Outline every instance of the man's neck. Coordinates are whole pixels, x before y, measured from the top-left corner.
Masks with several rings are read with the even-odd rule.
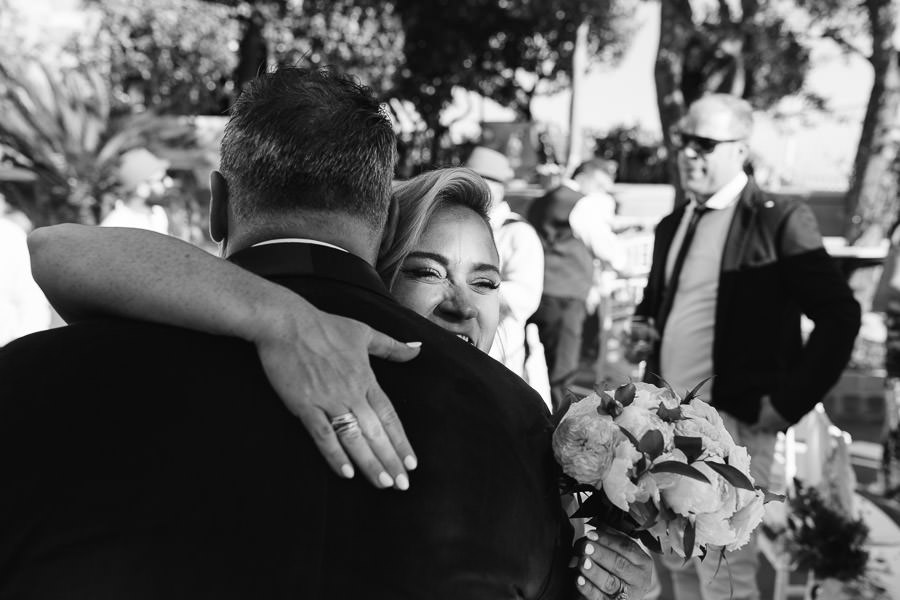
[[[224,254],[228,256],[242,249],[267,241],[288,238],[313,240],[336,246],[358,256],[375,266],[380,240],[373,239],[375,235],[370,226],[358,220],[338,215],[306,215],[301,218],[287,218],[278,222],[267,222],[235,231],[230,237]]]

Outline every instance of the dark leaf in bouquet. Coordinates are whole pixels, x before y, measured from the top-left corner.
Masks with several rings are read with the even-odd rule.
[[[602,401],[598,409],[598,413],[602,415],[605,414],[615,418],[621,414],[623,408],[607,390],[598,395]]]
[[[707,555],[707,551],[706,547],[701,547],[699,550],[699,558],[700,562],[703,562]]]
[[[706,483],[710,483],[709,479],[701,472],[694,467],[690,465],[676,461],[663,461],[650,468],[651,473],[671,473],[689,477]]]
[[[659,514],[659,510],[651,500],[646,502],[640,503],[636,502],[630,505],[629,513],[638,525],[638,530],[645,530],[651,528],[655,523]]]
[[[637,446],[638,450],[648,455],[651,459],[655,459],[663,453],[664,447],[664,439],[660,431],[653,429],[649,429],[644,435]]]
[[[681,407],[669,408],[661,402],[657,410],[657,415],[663,420],[671,423],[683,419]]]
[[[601,491],[594,491],[581,505],[576,512],[571,515],[572,518],[586,518],[595,517],[601,515],[605,515],[609,513],[611,506],[605,494]]]
[[[637,537],[644,545],[648,549],[658,554],[662,554],[663,552],[660,541],[648,531],[644,530],[640,530],[636,532]]]
[[[684,436],[674,435],[674,446],[683,452],[689,462],[695,462],[703,452],[702,438],[693,436]]]
[[[636,387],[632,382],[618,387],[615,391],[615,400],[623,406],[629,406],[634,400],[636,393]]]
[[[619,428],[620,430],[627,438],[633,445],[635,448],[639,448],[639,441],[626,429],[620,425]]]
[[[750,491],[755,491],[753,484],[746,475],[736,468],[726,464],[709,461],[704,461],[709,467],[715,471],[727,481],[736,488],[743,489]]]
[[[634,467],[635,472],[639,477],[647,468],[648,463],[646,455],[642,455],[635,464]]]
[[[665,503],[663,501],[658,508],[659,512],[659,519],[665,522],[670,522],[675,520],[678,515]]]
[[[684,534],[684,551],[685,557],[684,564],[686,564],[691,558],[693,551],[696,535],[696,528],[694,523],[687,519]]]
[[[691,402],[694,398],[699,398],[699,390],[709,381],[714,377],[710,376],[705,379],[699,383],[686,395],[682,401],[682,404],[687,404]]]

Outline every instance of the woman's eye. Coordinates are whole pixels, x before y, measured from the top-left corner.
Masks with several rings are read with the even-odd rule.
[[[483,280],[478,280],[473,282],[474,286],[484,290],[495,290],[499,288],[501,282],[487,279]]]
[[[417,268],[408,268],[402,269],[403,273],[410,277],[418,279],[439,279],[444,276],[438,271],[430,268],[419,267]]]

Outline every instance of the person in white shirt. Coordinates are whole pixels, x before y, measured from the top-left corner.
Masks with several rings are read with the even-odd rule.
[[[479,146],[474,149],[465,165],[486,180],[491,191],[492,205],[489,215],[501,261],[501,320],[490,355],[501,362],[512,371],[524,378],[549,402],[549,396],[546,369],[541,360],[542,349],[526,343],[526,327],[528,319],[537,310],[543,289],[544,257],[542,245],[533,227],[523,218],[512,210],[505,200],[506,184],[512,179],[514,174],[507,158],[498,151]],[[532,360],[528,353],[536,353],[538,360]]]
[[[592,159],[579,166],[570,179],[533,202],[527,217],[537,231],[543,244],[545,270],[541,302],[531,321],[537,325],[546,354],[554,411],[566,409],[566,391],[575,378],[579,367],[583,327],[587,312],[586,302],[594,280],[595,261],[617,272],[625,270],[625,251],[608,224],[615,211],[615,201],[606,191],[611,182],[607,172],[607,161]]]
[[[150,204],[148,201],[163,194],[169,183],[166,172],[169,166],[168,161],[158,158],[146,149],[140,148],[128,151],[122,155],[117,173],[118,182],[123,198],[117,200],[111,212],[102,221],[100,225],[110,227],[124,227],[144,229],[166,234],[169,228],[169,222],[164,208],[157,204]]]
[[[4,214],[5,201],[0,197],[0,273],[0,347],[23,335],[46,329],[51,325],[51,312],[49,303],[32,277],[25,232],[19,224]]]

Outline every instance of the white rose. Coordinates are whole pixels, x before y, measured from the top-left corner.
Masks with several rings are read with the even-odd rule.
[[[761,522],[765,514],[764,499],[764,492],[757,490],[753,492],[745,490],[737,490],[739,498],[738,503],[738,509],[731,519],[731,525],[734,531],[734,540],[725,547],[730,551],[743,547],[749,540],[752,534]]]
[[[603,478],[601,487],[612,504],[627,512],[630,503],[635,501],[639,489],[631,479],[632,470],[635,464],[643,455],[626,439],[616,446],[614,460]]]
[[[554,432],[552,442],[555,457],[565,473],[580,482],[599,488],[604,477],[608,474],[616,455],[616,447],[623,441],[631,445],[610,416],[598,414],[597,408],[600,404],[599,397],[592,395],[572,405]]]
[[[690,404],[681,406],[683,419],[675,422],[675,435],[701,438],[704,452],[700,457],[705,458],[715,457],[722,458],[727,457],[735,445],[733,438],[726,429],[720,415],[715,409],[699,399],[693,399]]]
[[[645,408],[654,410],[661,404],[670,409],[680,406],[680,399],[675,396],[674,393],[667,389],[657,387],[646,383],[640,382],[634,384],[636,388],[635,404],[636,403]]]
[[[715,512],[730,507],[729,517],[734,511],[736,506],[735,488],[718,475],[714,470],[704,463],[699,461],[690,464],[709,479],[709,484],[690,477],[678,475],[674,485],[661,490],[662,498],[673,511],[684,516]]]
[[[616,423],[633,435],[636,440],[640,441],[646,433],[652,429],[661,432],[663,439],[663,448],[667,450],[673,448],[675,427],[672,423],[665,422],[656,413],[656,407],[649,409],[639,406],[636,402],[623,409],[622,413],[615,419]]]

